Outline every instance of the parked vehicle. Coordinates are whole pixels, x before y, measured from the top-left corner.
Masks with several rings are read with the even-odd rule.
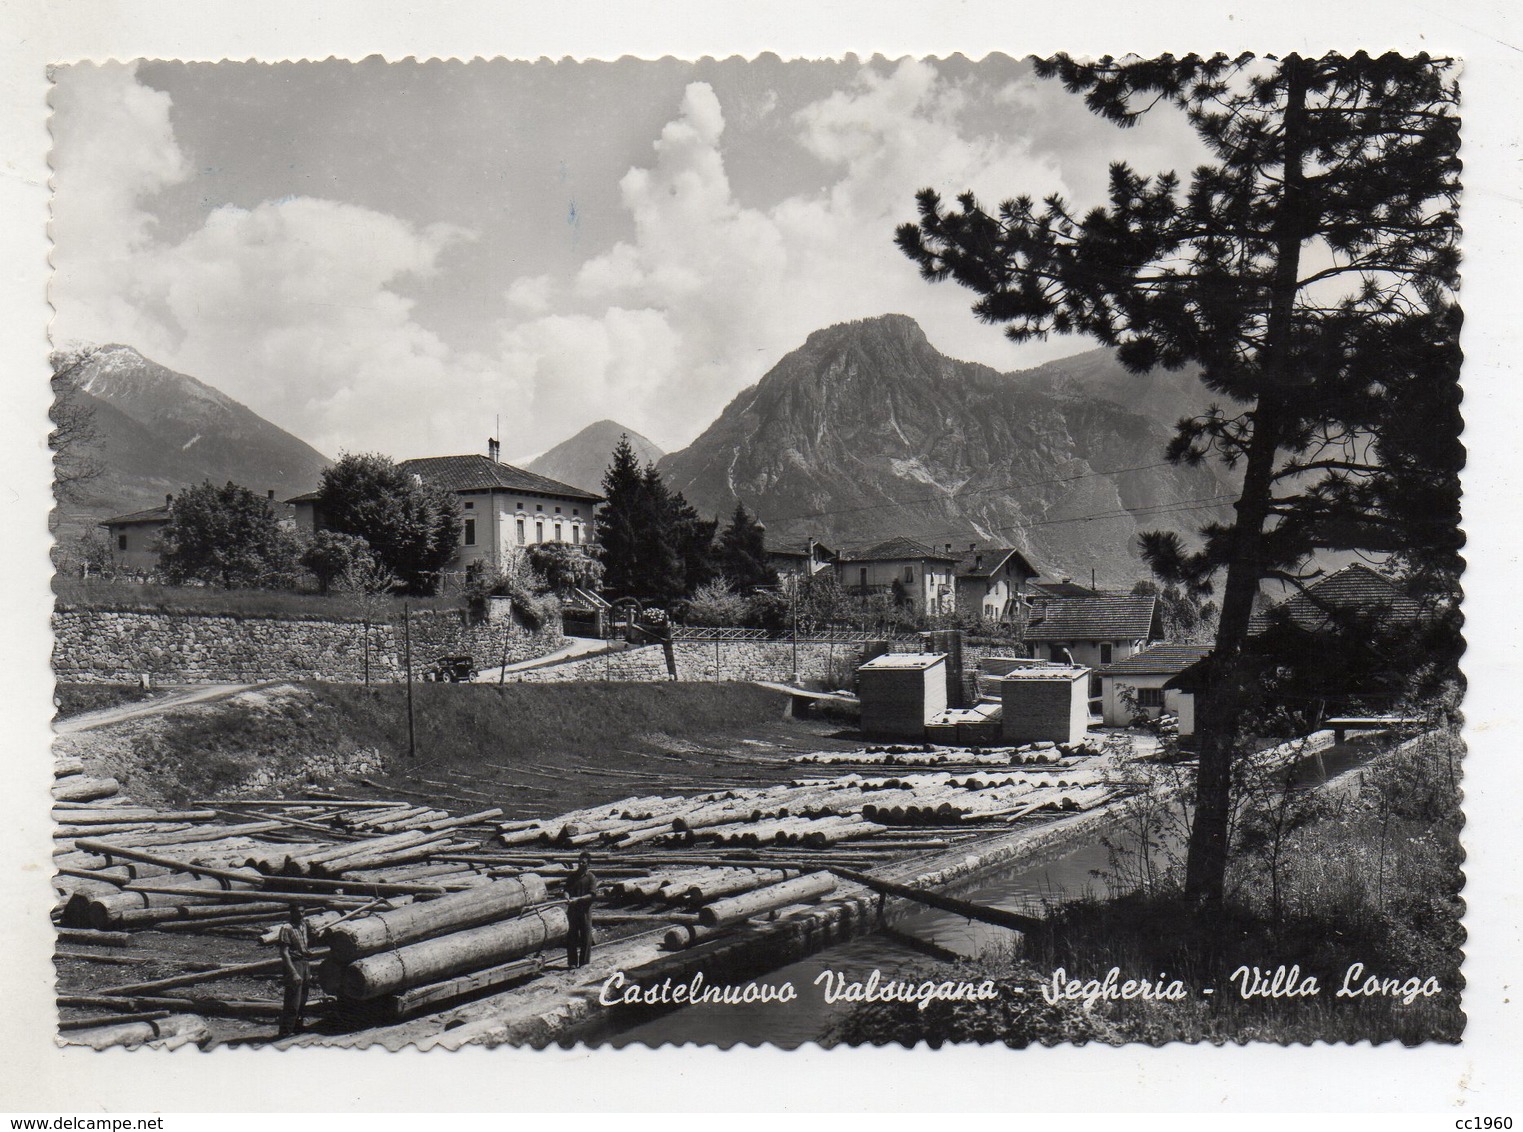
[[[451,682],[464,683],[473,681],[478,676],[478,670],[474,665],[472,656],[468,655],[440,656],[432,666],[424,670],[422,677],[427,682]]]

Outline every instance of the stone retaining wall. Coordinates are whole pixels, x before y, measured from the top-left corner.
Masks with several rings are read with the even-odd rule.
[[[53,613],[55,678],[66,683],[138,683],[144,676],[159,684],[249,683],[273,680],[356,682],[366,679],[367,659],[370,681],[385,682],[403,680],[404,635],[400,618],[366,625],[360,621],[73,609]],[[535,631],[527,627],[505,599],[493,599],[486,619],[472,623],[463,611],[422,611],[411,616],[411,644],[414,672],[419,673],[441,655],[471,654],[478,668],[497,667],[504,659],[510,664],[544,655],[564,644],[559,618]]]
[[[672,647],[678,681],[789,681],[795,672],[795,648],[790,641],[678,641]],[[510,680],[524,682],[562,682],[583,680],[662,681],[671,679],[662,645],[649,645],[508,675]],[[863,650],[859,642],[799,642],[797,649],[798,676],[805,680],[850,687]]]

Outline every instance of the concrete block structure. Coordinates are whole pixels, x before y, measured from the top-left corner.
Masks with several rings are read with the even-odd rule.
[[[1043,741],[1071,744],[1081,742],[1085,736],[1089,720],[1088,685],[1090,669],[1080,666],[1051,665],[1013,670],[1001,679],[1002,742],[1014,745]]]
[[[870,739],[924,742],[928,722],[945,711],[948,705],[944,653],[887,653],[865,663],[857,671],[863,733]]]

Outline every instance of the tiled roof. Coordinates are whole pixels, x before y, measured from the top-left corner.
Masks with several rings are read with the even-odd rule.
[[[425,482],[453,491],[464,491],[497,489],[554,496],[595,502],[603,500],[600,496],[512,465],[495,461],[484,455],[463,455],[412,459],[400,462],[399,467],[408,474],[420,476]]]
[[[1209,654],[1212,648],[1210,644],[1160,643],[1133,655],[1098,669],[1099,675],[1172,675],[1183,671]]]
[[[863,550],[843,555],[841,561],[868,562],[928,559],[951,562],[957,561],[956,557],[938,551],[929,546],[905,537],[896,537]]]
[[[1380,613],[1383,620],[1400,624],[1414,622],[1423,615],[1420,604],[1387,579],[1362,564],[1354,563],[1312,583],[1305,589],[1278,603],[1252,620],[1250,632],[1256,635],[1264,632],[1277,620],[1283,617],[1302,630],[1313,632],[1327,628],[1335,611]]]
[[[287,504],[295,504],[311,502],[315,502],[319,497],[319,491],[313,490],[292,497],[283,501]]]
[[[808,557],[810,549],[809,539],[785,540],[775,540],[767,537],[764,541],[764,550],[766,554],[793,557]],[[835,552],[816,539],[813,544],[814,550],[827,559],[835,556]]]
[[[124,525],[136,523],[159,522],[168,522],[170,515],[168,507],[162,505],[154,508],[121,515],[101,520],[98,525],[103,526]]]
[[[1094,640],[1127,640],[1144,639],[1152,635],[1157,600],[1152,595],[1108,594],[1054,600],[1038,607],[1036,612],[1043,614],[1042,619],[1031,624],[1025,634],[1027,640],[1041,641]]]
[[[1028,590],[1036,597],[1046,596],[1053,598],[1069,598],[1093,596],[1097,591],[1070,581],[1038,580],[1028,583]]]
[[[957,569],[958,577],[989,577],[999,571],[1013,555],[1016,560],[1016,565],[1029,577],[1034,577],[1039,573],[1017,549],[1010,547],[991,547],[969,552],[963,556]]]

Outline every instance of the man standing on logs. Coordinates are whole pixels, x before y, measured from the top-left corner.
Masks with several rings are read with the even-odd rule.
[[[590,867],[590,854],[583,852],[579,855],[575,870],[568,876],[565,887],[567,902],[568,930],[567,943],[567,969],[578,968],[590,963],[592,927],[591,920],[593,902],[598,882]]]
[[[276,942],[280,954],[284,997],[278,1037],[286,1037],[303,1031],[302,1016],[307,1002],[310,978],[310,950],[308,929],[300,907],[294,904],[289,908],[289,921],[279,929]]]

